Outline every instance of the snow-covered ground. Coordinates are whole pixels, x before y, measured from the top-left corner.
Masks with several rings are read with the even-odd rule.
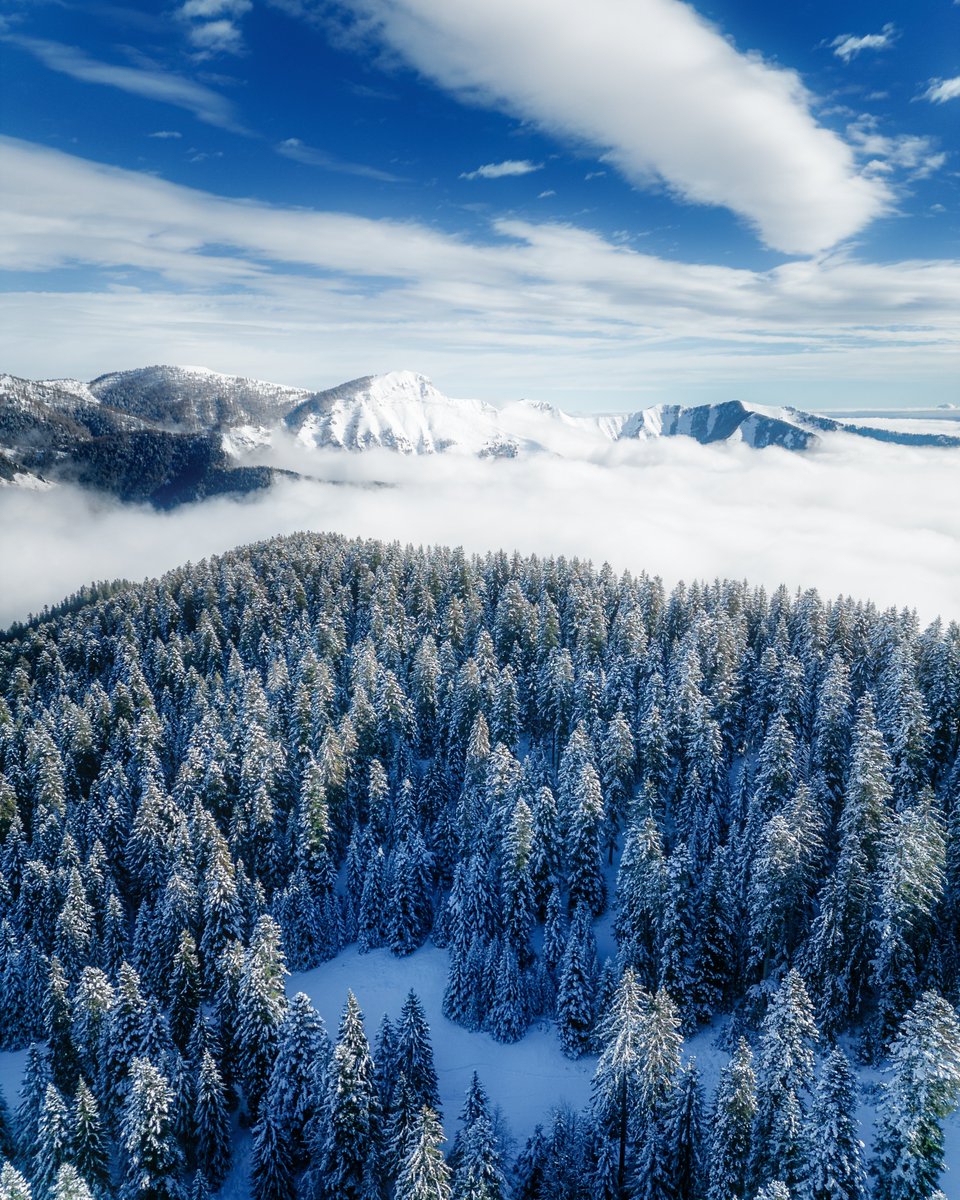
[[[414,989],[423,1004],[430,1027],[439,1082],[445,1132],[451,1138],[474,1070],[499,1108],[520,1147],[552,1107],[565,1101],[577,1109],[587,1103],[596,1060],[593,1056],[574,1062],[563,1055],[553,1026],[545,1022],[532,1028],[521,1042],[504,1047],[486,1033],[468,1031],[443,1017],[442,1004],[449,959],[446,951],[427,946],[408,958],[399,959],[382,949],[362,955],[353,946],[328,963],[308,972],[292,975],[287,982],[289,995],[301,990],[309,996],[335,1038],[348,989],[353,991],[363,1010],[368,1037],[372,1044],[382,1017],[397,1018],[407,993]]]
[[[287,994],[303,991],[309,996],[335,1039],[348,989],[354,992],[363,1010],[368,1038],[373,1042],[383,1016],[398,1017],[406,995],[412,988],[420,998],[429,1021],[439,1082],[445,1133],[452,1142],[468,1084],[476,1070],[493,1103],[499,1107],[517,1152],[538,1123],[545,1122],[553,1108],[564,1102],[581,1109],[589,1100],[596,1057],[589,1056],[574,1062],[563,1056],[553,1027],[547,1023],[533,1027],[519,1043],[503,1046],[487,1034],[465,1030],[443,1017],[442,1002],[448,963],[447,952],[428,945],[410,957],[398,959],[383,949],[362,956],[354,946],[314,970],[289,976]],[[717,1046],[719,1027],[702,1031],[685,1043],[686,1054],[695,1055],[708,1101],[712,1096],[728,1054]],[[947,1200],[960,1200],[960,1115],[956,1114],[945,1123],[947,1172],[940,1183]],[[859,1068],[863,1092],[860,1109],[861,1137],[868,1149],[872,1142],[879,1071]],[[222,1194],[225,1200],[239,1200],[247,1195],[246,1181],[250,1136],[240,1131],[236,1142],[234,1168]],[[15,1107],[27,1051],[0,1053],[0,1086],[12,1111]],[[599,940],[602,948],[608,931],[600,925]]]

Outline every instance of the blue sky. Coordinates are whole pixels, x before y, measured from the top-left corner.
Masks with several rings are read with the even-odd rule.
[[[344,0],[183,0],[162,6],[6,0],[0,9],[0,369],[32,376],[83,376],[162,360],[316,386],[398,367],[424,371],[447,393],[498,400],[524,395],[581,410],[728,399],[816,408],[929,406],[960,401],[957,117],[960,113],[960,4],[943,1],[774,5],[728,0],[693,7],[674,0]]]

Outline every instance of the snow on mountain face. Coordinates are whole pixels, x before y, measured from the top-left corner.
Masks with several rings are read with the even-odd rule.
[[[442,394],[422,375],[404,371],[358,379],[312,396],[288,414],[284,422],[303,446],[333,447],[359,451],[381,446],[408,454],[465,453],[485,458],[514,457],[522,453],[545,452],[562,457],[581,457],[586,453],[597,452],[617,441],[686,436],[705,444],[736,439],[756,448],[777,445],[793,450],[806,450],[818,440],[816,434],[789,417],[785,409],[748,409],[738,402],[685,408],[677,405],[662,405],[631,414],[571,415],[547,404],[519,401],[499,409],[477,400],[450,399]]]
[[[934,429],[909,431],[830,418],[785,407],[745,405],[737,401],[688,407],[667,403],[631,413],[576,415],[541,402],[519,400],[498,408],[476,399],[448,399],[425,376],[406,370],[364,377],[318,392],[187,367],[158,366],[104,375],[88,384],[72,380],[31,381],[0,374],[0,446],[7,447],[0,478],[23,487],[27,478],[75,477],[78,464],[96,462],[96,487],[128,490],[138,472],[146,478],[161,459],[176,484],[183,472],[178,467],[201,451],[208,468],[205,486],[223,488],[227,471],[231,488],[262,487],[276,431],[283,429],[305,449],[328,448],[358,452],[380,447],[408,455],[461,454],[490,460],[544,454],[562,459],[602,461],[614,444],[684,436],[705,445],[734,442],[759,450],[772,446],[794,452],[808,451],[824,437],[853,436],[917,446],[960,447],[960,439]]]
[[[192,433],[208,432],[238,425],[273,425],[309,394],[303,389],[221,374],[200,368],[157,366],[103,375],[90,383],[89,389],[93,396],[112,408],[179,432]]]
[[[382,376],[364,377],[312,396],[288,414],[284,422],[301,444],[359,450],[382,447],[406,453],[431,454],[454,448],[478,455],[504,440],[499,410],[477,400],[452,400],[441,394],[426,377],[409,371],[397,371]]]

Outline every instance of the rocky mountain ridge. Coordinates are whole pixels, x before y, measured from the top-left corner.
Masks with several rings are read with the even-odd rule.
[[[424,376],[407,370],[359,378],[319,392],[194,368],[158,366],[106,374],[88,383],[66,379],[32,381],[0,374],[0,482],[39,487],[64,480],[162,508],[220,493],[243,493],[269,486],[279,472],[265,461],[276,442],[291,437],[300,450],[388,450],[409,455],[462,454],[488,459],[542,454],[575,459],[602,454],[615,444],[685,436],[703,444],[738,442],[758,450],[774,447],[792,452],[810,451],[827,435],[839,433],[904,444],[960,447],[960,438],[940,433],[906,432],[779,407],[746,405],[738,401],[687,407],[667,403],[627,413],[572,414],[548,404],[520,400],[498,407],[480,400],[447,398]]]

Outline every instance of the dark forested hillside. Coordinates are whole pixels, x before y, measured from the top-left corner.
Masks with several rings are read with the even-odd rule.
[[[230,553],[18,631],[0,646],[0,1032],[5,1050],[47,1043],[31,1052],[19,1115],[0,1127],[8,1188],[21,1176],[44,1198],[75,1176],[96,1195],[204,1196],[224,1179],[230,1154],[229,1112],[237,1107],[254,1129],[253,1195],[363,1200],[376,1196],[541,1200],[589,1196],[854,1199],[868,1194],[853,1121],[854,1083],[847,1051],[893,1063],[872,1158],[881,1200],[934,1197],[942,1151],[939,1129],[960,1088],[960,956],[960,629],[861,604],[718,583],[677,588],[561,559],[490,557],[301,534]],[[286,1001],[283,974],[325,961],[348,943],[410,955],[428,939],[450,951],[446,1015],[507,1043],[549,1019],[568,1055],[600,1051],[592,1109],[530,1140],[507,1183],[479,1086],[447,1166],[441,1157],[428,1033],[413,1007],[371,1056],[358,1012],[348,1005],[334,1049],[305,997]],[[681,1036],[731,1013],[730,1057],[707,1128],[696,1070],[680,1061]],[[594,921],[612,907],[619,956],[598,964]]]

